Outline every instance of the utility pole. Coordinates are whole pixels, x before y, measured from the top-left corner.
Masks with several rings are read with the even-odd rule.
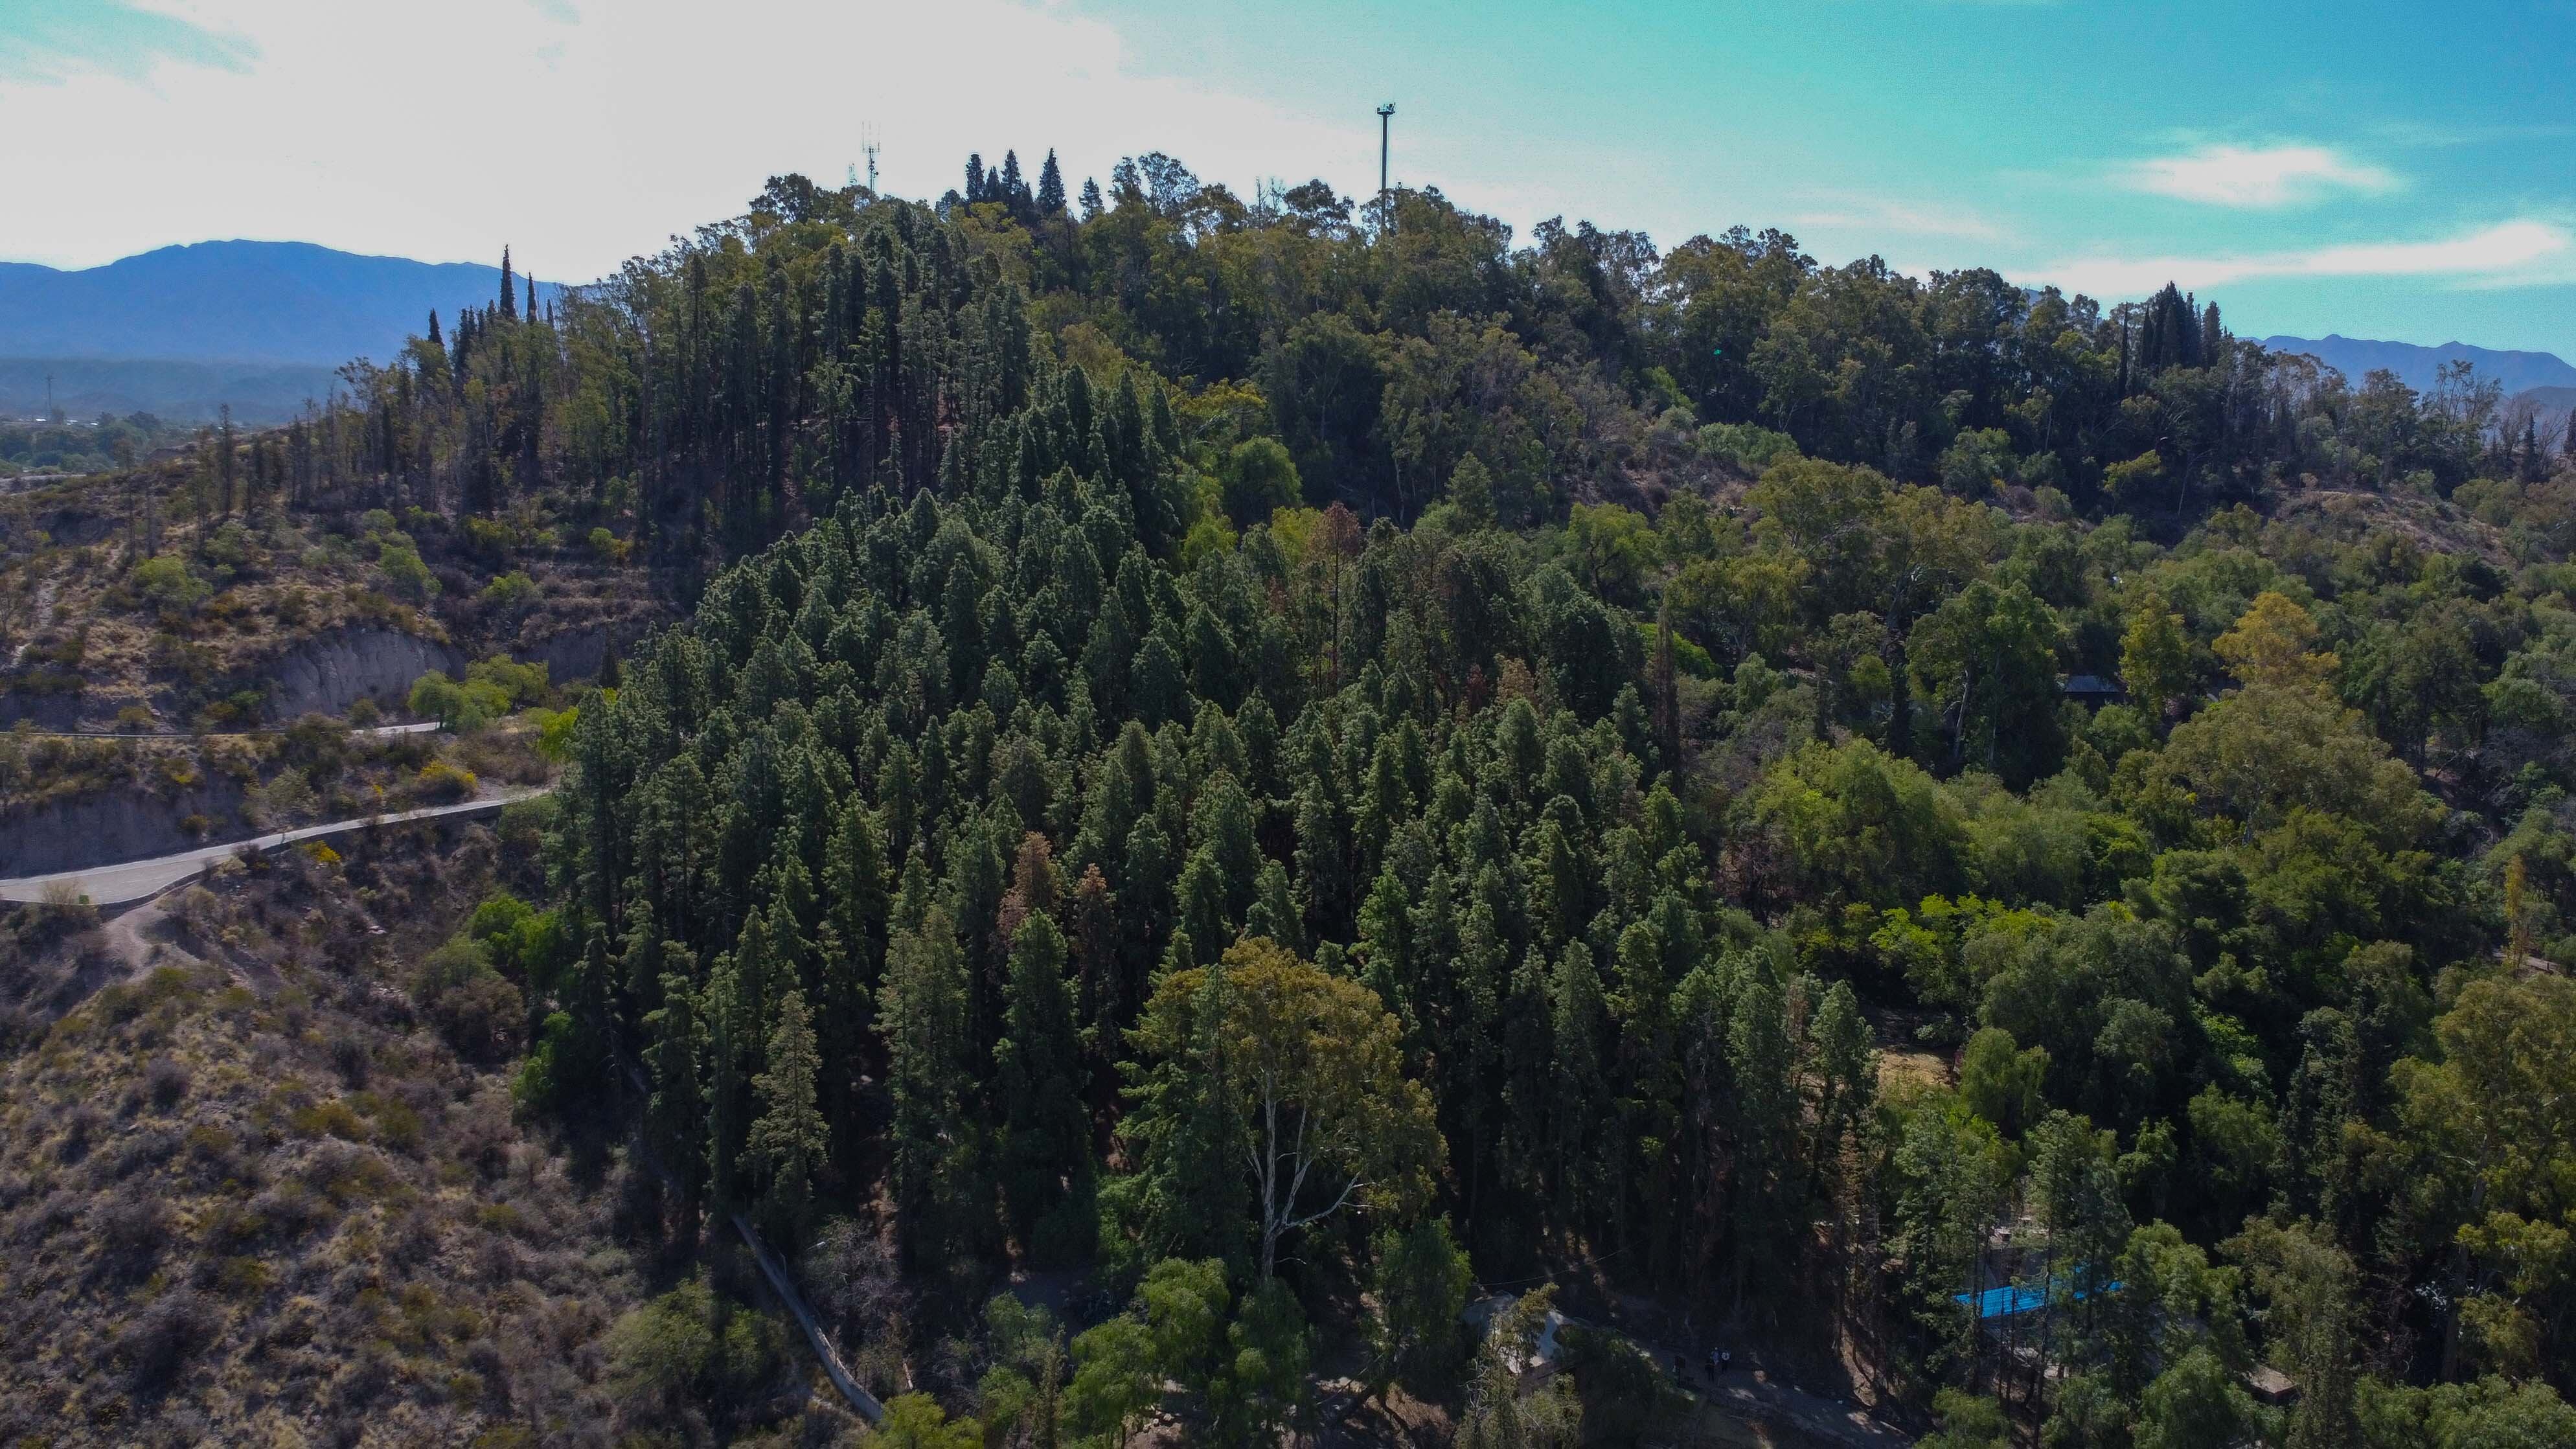
[[[1381,181],[1378,199],[1385,221],[1391,221],[1391,210],[1388,206],[1389,182],[1389,130],[1392,116],[1396,108],[1392,101],[1378,107],[1376,113],[1381,121]]]

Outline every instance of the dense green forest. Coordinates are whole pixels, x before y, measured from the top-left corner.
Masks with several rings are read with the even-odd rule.
[[[248,444],[247,499],[596,524],[677,577],[697,608],[584,705],[549,845],[553,900],[496,902],[422,976],[423,1005],[460,1042],[527,1042],[521,1109],[580,1130],[640,1123],[678,1242],[743,1209],[810,1258],[884,1228],[931,1331],[984,1336],[989,1372],[897,1406],[904,1442],[1060,1442],[1122,1442],[1161,1407],[1209,1442],[1259,1442],[1306,1413],[1312,1357],[1356,1335],[1374,1384],[1454,1397],[1467,1443],[1560,1443],[1560,1406],[1520,1403],[1456,1341],[1468,1277],[1522,1284],[1578,1264],[1782,1352],[1845,1365],[1944,1444],[2417,1446],[2570,1442],[2576,1187],[2576,754],[2576,471],[2537,438],[2497,436],[2494,391],[2462,371],[2428,395],[2267,352],[2176,291],[2111,308],[1977,272],[1821,266],[1776,231],[1681,243],[1549,222],[1524,239],[1427,191],[1356,206],[1318,182],[1245,200],[1158,154],[1080,188],[1007,159],[931,207],[777,177],[747,212],[536,315],[531,292],[441,322],[334,406]],[[1069,1340],[991,1291],[1009,1267],[1076,1272],[1106,1294]],[[1572,1373],[1594,1439],[1622,1434],[1614,1367]],[[1979,1323],[1965,1297],[2018,1284],[2039,1308]],[[2296,1380],[2295,1406],[2258,1405],[2243,1376],[2266,1364]]]

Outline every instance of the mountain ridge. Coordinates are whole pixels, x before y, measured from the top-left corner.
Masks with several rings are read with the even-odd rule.
[[[287,364],[334,367],[355,356],[386,360],[436,309],[452,318],[458,308],[496,300],[501,269],[476,262],[429,262],[345,252],[307,242],[222,240],[164,247],[96,267],[67,271],[30,263],[0,263],[0,357]],[[540,297],[558,297],[560,285],[540,283]]]
[[[51,402],[71,417],[142,411],[181,421],[212,417],[224,406],[246,421],[279,420],[330,389],[335,371],[353,357],[387,363],[435,310],[451,322],[462,308],[496,302],[502,273],[497,266],[351,253],[312,243],[234,239],[162,247],[92,268],[67,270],[31,263],[0,263],[0,416],[31,416]],[[560,284],[538,283],[540,299],[560,298]]]
[[[2418,391],[2431,387],[2442,363],[2469,360],[2480,378],[2497,381],[2509,397],[2539,387],[2576,386],[2576,367],[2549,352],[2486,349],[2454,340],[2437,346],[2330,335],[2314,339],[2279,334],[2262,339],[2263,345],[2277,351],[2308,354],[2344,373],[2357,386],[2370,371],[2388,369]]]

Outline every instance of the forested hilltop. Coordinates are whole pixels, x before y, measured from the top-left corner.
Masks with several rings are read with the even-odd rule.
[[[2384,373],[2353,383],[2229,335],[2217,307],[2173,292],[2109,310],[1995,275],[1820,266],[1775,231],[1682,243],[1547,223],[1526,241],[1425,191],[1359,210],[1318,182],[1244,201],[1154,155],[1069,198],[1052,156],[1032,186],[1012,158],[931,207],[777,177],[747,213],[538,313],[518,294],[438,326],[338,405],[263,441],[281,507],[560,520],[672,573],[697,606],[580,704],[548,835],[549,899],[495,898],[411,983],[412,1006],[463,1052],[510,1044],[522,1118],[645,1164],[624,1222],[678,1276],[738,1210],[783,1244],[904,1444],[1126,1442],[1160,1421],[1209,1444],[1422,1420],[1352,1407],[1404,1404],[1479,1445],[1672,1442],[1690,1421],[1659,1359],[1575,1327],[1546,1387],[1517,1379],[1534,1315],[1504,1313],[1482,1346],[1459,1324],[1474,1283],[1620,1290],[1697,1327],[1656,1350],[1756,1349],[1958,1446],[2476,1445],[2576,1442],[2568,1216],[2575,1173],[2576,754],[2575,460],[2491,426],[2496,393],[2462,371],[2420,396]],[[595,1389],[636,1443],[768,1432],[777,1411],[729,1366],[722,1276],[689,1278],[613,1327]]]

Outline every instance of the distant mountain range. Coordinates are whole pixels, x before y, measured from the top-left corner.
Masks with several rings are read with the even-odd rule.
[[[45,374],[53,374],[55,402],[70,414],[149,411],[174,419],[203,418],[225,403],[250,422],[283,416],[329,386],[332,370],[355,356],[387,361],[436,309],[451,323],[459,308],[496,301],[500,274],[496,266],[355,255],[305,243],[222,241],[164,248],[95,268],[67,271],[32,264],[0,263],[0,416],[29,416],[45,406]],[[557,285],[539,284],[540,301],[560,294]]]
[[[2340,371],[2357,386],[2370,371],[2386,369],[2418,391],[2431,387],[2442,364],[2460,359],[2471,362],[2478,378],[2497,381],[2508,398],[2536,388],[2576,386],[2576,368],[2552,353],[2493,350],[2452,342],[2436,347],[2329,335],[2319,340],[2277,335],[2263,339],[2263,345],[2278,351],[2309,354]]]

